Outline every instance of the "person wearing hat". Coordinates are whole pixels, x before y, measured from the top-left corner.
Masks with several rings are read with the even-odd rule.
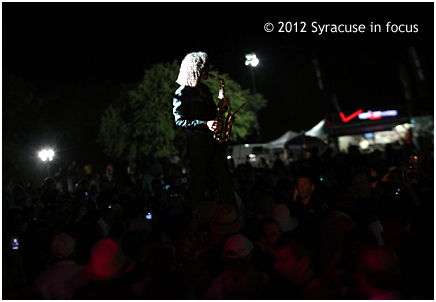
[[[133,270],[137,263],[129,259],[118,243],[110,237],[106,237],[95,244],[91,251],[90,260],[85,267],[85,272],[90,281],[82,287],[74,294],[73,299],[85,300],[92,300],[119,299],[117,300],[132,299],[135,297],[132,292],[132,284],[136,281],[133,277]]]
[[[186,234],[182,240],[182,250],[185,257],[198,257],[205,252],[221,244],[226,237],[231,234],[237,233],[245,226],[245,218],[231,205],[226,203],[222,203],[216,207],[211,207],[216,211],[211,215],[209,209],[202,215],[200,215],[200,207],[195,212],[193,225],[188,227],[192,231],[190,234]],[[209,217],[209,221],[206,230],[204,227],[204,221],[201,220],[205,217]],[[195,227],[199,222],[203,222],[203,226],[202,231]]]
[[[211,285],[205,294],[204,299],[208,300],[213,299],[240,299],[255,298],[255,294],[266,285],[267,277],[254,267],[251,262],[254,245],[253,242],[240,233],[229,236],[225,241],[221,256],[224,265],[221,274],[217,277],[213,279]]]
[[[266,216],[274,218],[279,224],[282,232],[287,232],[296,229],[299,223],[299,219],[296,217],[290,214],[290,211],[288,207],[284,204],[276,204],[271,207]]]
[[[245,226],[245,219],[231,204],[221,203],[217,207],[213,215],[210,217],[207,229],[203,227],[198,228],[190,234],[186,235],[182,240],[181,247],[184,258],[192,257],[193,258],[199,258],[207,264],[212,278],[219,276],[223,269],[223,261],[221,255],[223,249],[223,245],[227,237],[240,231]]]
[[[222,257],[224,261],[230,261],[234,259],[239,259],[246,258],[247,260],[251,260],[252,253],[251,253],[254,247],[253,242],[240,233],[238,233],[228,237],[225,242],[223,251],[222,252]]]
[[[88,282],[88,278],[84,272],[84,267],[78,264],[73,260],[76,253],[76,241],[69,235],[65,233],[61,233],[52,237],[50,250],[52,259],[56,262],[44,270],[37,276],[34,282],[34,288],[41,294],[44,299],[71,299],[73,295],[77,290]]]
[[[221,243],[227,235],[231,234],[238,233],[240,229],[244,227],[245,223],[245,219],[236,209],[233,205],[226,203],[221,203],[218,207],[211,219],[209,225],[210,230],[212,234],[212,244],[215,245]]]

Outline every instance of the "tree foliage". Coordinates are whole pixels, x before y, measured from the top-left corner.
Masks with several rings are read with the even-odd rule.
[[[120,97],[106,109],[102,117],[97,141],[104,147],[104,152],[109,156],[121,159],[130,160],[137,159],[143,156],[150,155],[156,158],[169,156],[177,154],[182,155],[184,135],[182,129],[176,127],[172,113],[172,102],[174,93],[178,86],[175,82],[179,69],[179,64],[176,60],[171,63],[159,63],[146,70],[142,79],[138,84],[124,87]],[[226,85],[226,95],[230,98],[231,104],[230,110],[235,110],[245,102],[246,106],[239,111],[232,130],[232,140],[243,139],[253,133],[256,122],[255,108],[253,102],[253,97],[247,89],[244,90],[226,74],[222,75],[212,68],[212,73],[225,79]],[[208,79],[205,83],[210,87],[212,94],[218,96],[220,82],[214,79]],[[256,98],[258,110],[266,105],[266,101],[259,93]]]

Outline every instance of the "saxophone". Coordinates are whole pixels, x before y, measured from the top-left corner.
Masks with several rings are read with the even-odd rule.
[[[220,80],[221,84],[219,91],[218,100],[217,112],[216,121],[221,122],[222,126],[220,130],[216,130],[214,134],[214,138],[221,143],[229,141],[232,125],[236,117],[235,115],[246,103],[242,104],[234,113],[229,112],[226,116],[227,111],[229,107],[224,105],[225,93],[225,82],[223,78],[210,74],[208,76],[215,79]]]

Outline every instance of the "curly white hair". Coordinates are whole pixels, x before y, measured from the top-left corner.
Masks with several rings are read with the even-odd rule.
[[[183,60],[180,68],[178,77],[176,81],[179,85],[184,85],[192,87],[195,87],[198,83],[204,70],[209,64],[209,60],[207,54],[204,52],[193,52],[187,54]]]

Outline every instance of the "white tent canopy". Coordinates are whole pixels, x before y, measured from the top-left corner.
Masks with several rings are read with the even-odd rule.
[[[324,140],[328,139],[329,135],[325,130],[326,127],[325,126],[326,122],[325,119],[323,119],[311,129],[305,132],[305,135],[320,138],[318,139]]]
[[[286,142],[293,138],[298,136],[299,134],[290,130],[286,132],[283,135],[276,139],[267,143],[263,144],[263,148],[269,149],[280,148],[284,148]]]

